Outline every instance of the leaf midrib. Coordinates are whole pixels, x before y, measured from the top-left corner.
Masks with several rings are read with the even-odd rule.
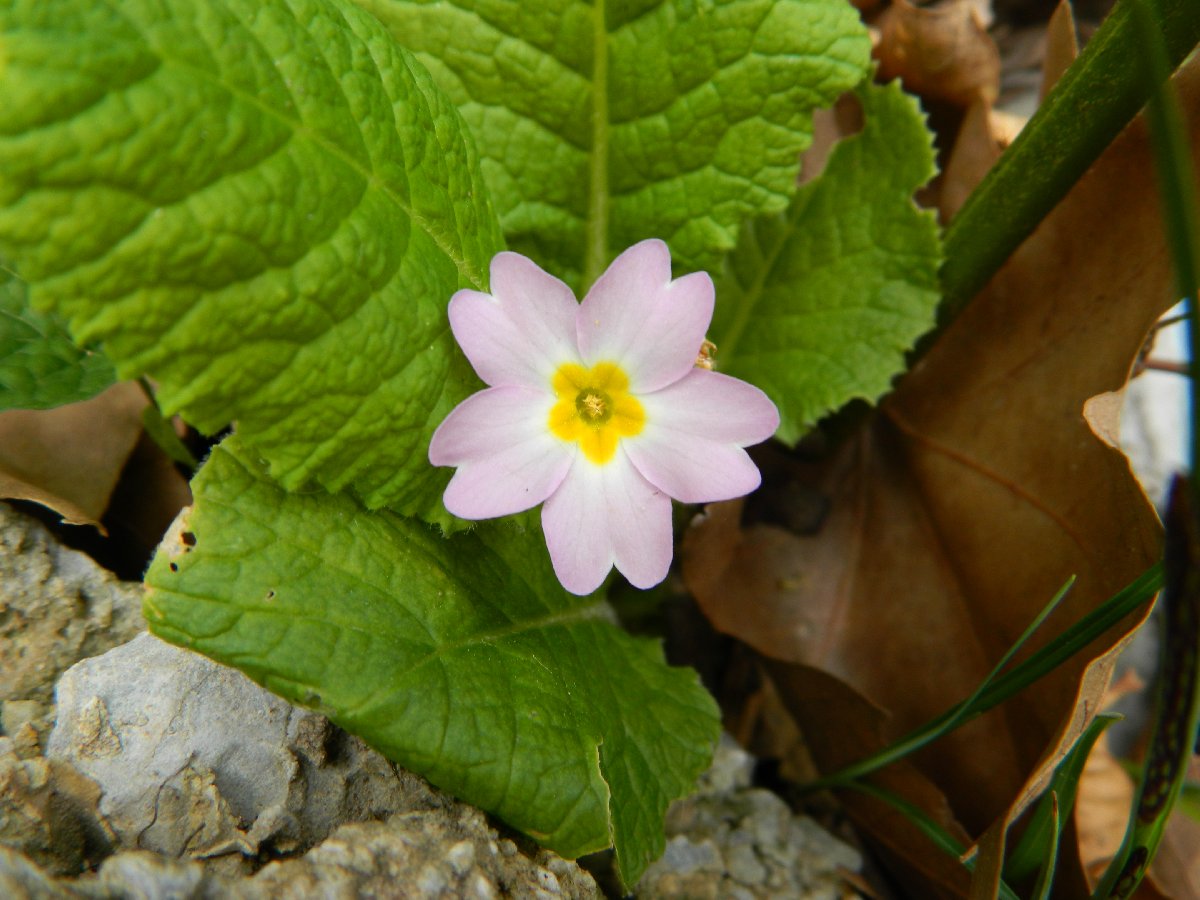
[[[608,173],[609,112],[607,98],[608,62],[608,35],[606,19],[606,0],[594,0],[593,9],[592,134],[591,150],[589,162],[590,178],[583,273],[582,292],[586,292],[600,275],[608,262],[608,216],[609,212]]]

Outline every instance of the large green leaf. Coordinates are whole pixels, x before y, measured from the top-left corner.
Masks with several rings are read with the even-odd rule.
[[[917,210],[911,195],[935,173],[931,138],[915,100],[894,83],[884,86],[865,84],[856,91],[866,122],[861,133],[836,144],[820,177],[802,187],[784,215],[760,219],[744,228],[737,248],[727,259],[717,285],[718,304],[710,334],[717,345],[720,371],[751,381],[768,393],[780,409],[781,425],[776,437],[793,444],[819,418],[857,397],[873,401],[889,389],[892,379],[905,369],[905,352],[933,324],[938,295],[939,237],[933,212]]]
[[[663,819],[668,801],[684,794],[707,763],[719,730],[717,710],[692,671],[666,667],[658,643],[629,636],[613,624],[608,607],[599,599],[569,596],[554,578],[539,534],[497,523],[445,540],[430,527],[385,511],[367,512],[347,495],[287,494],[258,469],[234,440],[219,446],[193,482],[195,505],[169,534],[147,574],[146,616],[154,633],[239,668],[269,689],[320,710],[397,761],[570,857],[614,844],[623,876],[630,885],[664,846]]]
[[[28,305],[26,285],[0,265],[0,409],[46,409],[90,398],[116,382],[112,363],[101,353],[82,349],[71,340],[64,327],[55,317],[33,311]]]
[[[101,341],[123,377],[150,373],[159,381],[159,403],[210,433],[237,419],[242,435],[289,490],[314,480],[332,490],[351,488],[368,503],[436,516],[443,480],[425,461],[431,429],[471,390],[473,377],[449,336],[444,307],[455,288],[485,285],[487,262],[502,244],[471,141],[457,112],[411,55],[398,47],[376,21],[344,0],[128,0],[118,4],[79,0],[2,0],[0,10],[0,246],[31,286],[33,304],[65,314],[77,342]]]
[[[593,279],[613,255],[641,238],[665,238],[681,270],[714,267],[735,242],[739,224],[748,216],[782,211],[793,193],[800,152],[811,142],[811,109],[827,105],[863,78],[871,46],[854,8],[845,0],[553,0],[517,4],[507,0],[357,0],[389,26],[400,43],[414,50],[457,104],[480,143],[484,167],[510,246],[535,258],[578,289]]]

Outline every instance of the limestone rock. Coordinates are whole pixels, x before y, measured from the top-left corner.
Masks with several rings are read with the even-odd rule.
[[[858,871],[863,863],[858,852],[829,834],[809,818],[793,814],[784,801],[769,791],[749,787],[752,759],[726,736],[717,750],[713,766],[701,781],[699,793],[675,802],[668,811],[666,827],[668,841],[664,855],[649,868],[637,886],[638,898],[690,897],[717,900],[751,900],[755,898],[793,898],[797,900],[836,900],[846,893],[838,869]]]
[[[457,803],[452,809],[404,813],[383,822],[369,822],[344,825],[328,840],[299,859],[269,864],[249,882],[264,897],[298,900],[314,896],[350,900],[364,896],[392,896],[399,885],[413,898],[471,898],[485,900],[504,897],[519,900],[552,900],[556,898],[600,898],[600,893],[591,876],[578,867],[542,850],[533,858],[521,853],[511,841],[500,839],[479,810]],[[246,898],[260,896],[248,892]]]
[[[0,502],[0,701],[3,710],[5,734],[12,734],[21,724],[36,721],[38,711],[10,701],[36,701],[45,710],[51,700],[58,675],[83,657],[93,656],[128,640],[145,627],[140,610],[142,585],[122,583],[86,556],[59,544],[41,523]]]
[[[602,896],[592,878],[577,866],[544,851],[523,854],[512,841],[500,838],[478,810],[456,803],[441,809],[399,814],[388,820],[343,825],[334,835],[302,857],[271,863],[251,878],[238,878],[221,874],[195,860],[175,860],[145,851],[126,851],[107,858],[97,873],[74,880],[54,879],[29,860],[0,848],[0,897],[43,898],[47,900],[113,900],[117,898],[177,898],[191,900],[353,900],[364,897],[403,897],[412,900],[441,900],[505,898],[516,900],[596,900]]]
[[[254,857],[266,843],[275,851],[300,851],[324,839],[340,823],[363,818],[377,818],[396,811],[438,807],[446,802],[417,777],[399,777],[385,759],[330,725],[322,716],[295,707],[264,690],[238,672],[144,634],[106,654],[83,661],[65,673],[58,685],[58,721],[49,739],[48,757],[69,763],[98,784],[103,792],[99,810],[123,847],[154,850],[169,856],[203,858],[232,854]]]
[[[181,900],[217,900],[240,897],[235,880],[210,872],[198,862],[171,859],[146,851],[127,851],[111,857],[104,862],[96,875],[80,879],[72,885],[78,894],[91,900],[113,900],[117,898],[169,898]]]

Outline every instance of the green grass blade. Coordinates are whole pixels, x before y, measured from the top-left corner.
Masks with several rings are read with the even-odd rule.
[[[1032,657],[991,681],[987,681],[969,698],[870,757],[803,787],[806,792],[836,786],[846,785],[911,753],[952,729],[967,723],[1013,696],[1061,664],[1152,598],[1162,586],[1162,565],[1156,563],[1114,596],[1052,640]]]
[[[950,855],[960,859],[967,850],[919,807],[893,792],[865,782],[854,782],[845,786],[876,798],[890,805],[911,821],[916,827],[940,849]],[[1014,891],[1002,880],[999,885],[999,897],[1005,900],[1020,900]],[[964,868],[973,872],[975,859],[963,861]]]
[[[1011,646],[968,698],[925,727],[868,758],[814,784],[813,788],[830,787],[875,771],[912,753],[959,726],[972,711],[981,697],[1021,648],[1062,601],[1077,579],[1072,575]]]
[[[1017,845],[1009,855],[1004,868],[1005,877],[1010,881],[1019,882],[1041,869],[1044,876],[1048,847],[1056,847],[1061,836],[1062,823],[1069,818],[1077,795],[1078,783],[1088,756],[1099,737],[1107,728],[1123,717],[1112,713],[1100,713],[1089,725],[1057,768],[1050,784],[1032,814],[1030,821]]]
[[[1054,881],[1062,820],[1070,814],[1068,810],[1060,810],[1057,792],[1050,791],[1045,795],[1048,802],[1048,815],[1049,833],[1054,838],[1044,843],[1043,856],[1036,884],[1032,896],[1033,900],[1049,900]]]

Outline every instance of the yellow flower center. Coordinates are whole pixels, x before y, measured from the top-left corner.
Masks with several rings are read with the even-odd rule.
[[[641,432],[645,423],[645,413],[641,404],[629,391],[629,378],[620,367],[610,362],[601,362],[589,369],[575,363],[565,363],[556,370],[551,383],[558,399],[549,414],[549,429],[561,440],[578,442],[586,458],[597,465],[607,463],[614,457],[620,438],[634,436]]]

